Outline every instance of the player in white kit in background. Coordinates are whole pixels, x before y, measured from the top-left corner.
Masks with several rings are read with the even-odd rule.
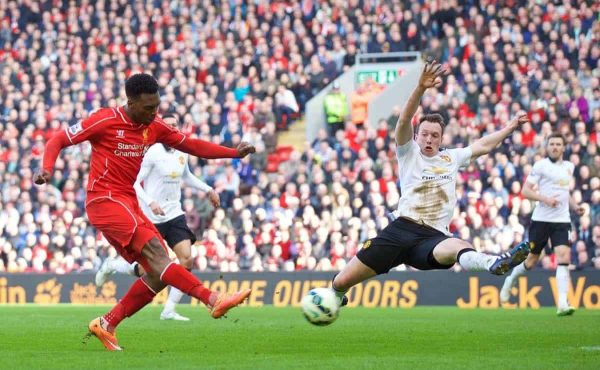
[[[584,208],[576,205],[570,194],[570,186],[573,180],[574,164],[562,159],[565,151],[565,139],[561,134],[553,133],[547,140],[546,149],[547,157],[535,163],[531,172],[523,185],[522,194],[528,199],[538,202],[533,212],[531,225],[529,229],[529,237],[531,252],[523,263],[515,267],[510,275],[506,278],[500,293],[501,302],[505,303],[509,301],[512,289],[515,285],[518,277],[524,274],[538,263],[541,254],[550,239],[557,261],[556,278],[558,294],[557,313],[560,317],[573,314],[575,309],[569,305],[567,298],[568,291],[571,281],[568,267],[571,261],[570,234],[571,226],[570,207],[580,215],[584,213]],[[537,191],[533,188],[537,186]]]
[[[150,219],[177,257],[181,265],[190,271],[194,263],[191,254],[191,246],[197,238],[187,225],[184,213],[181,207],[181,188],[182,182],[189,186],[207,193],[210,201],[215,208],[219,206],[220,200],[218,195],[211,187],[194,176],[189,170],[187,154],[160,144],[152,145],[144,157],[140,171],[134,185],[142,211]],[[122,258],[107,258],[96,275],[96,284],[99,288],[115,272],[127,274],[134,276],[141,276],[144,272],[142,266],[136,263],[130,264]],[[179,315],[175,310],[175,306],[185,294],[174,287],[170,287],[168,299],[160,316],[161,320],[168,320],[189,321],[189,318]],[[174,127],[179,126],[178,117],[168,114],[163,117],[164,122]]]

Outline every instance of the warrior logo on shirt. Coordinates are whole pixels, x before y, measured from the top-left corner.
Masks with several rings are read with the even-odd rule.
[[[122,138],[126,137],[124,135],[124,130],[116,130],[116,137],[118,138]]]

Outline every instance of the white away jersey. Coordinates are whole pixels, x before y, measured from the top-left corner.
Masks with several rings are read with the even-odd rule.
[[[535,163],[531,172],[526,181],[531,184],[538,186],[538,191],[541,195],[552,198],[556,196],[559,201],[558,206],[553,208],[548,206],[542,202],[537,202],[532,215],[532,220],[537,221],[561,223],[570,223],[569,204],[569,187],[573,177],[574,167],[573,163],[563,160],[553,163],[548,157]]]
[[[418,145],[413,139],[407,143],[397,147],[396,152],[401,189],[401,196],[397,210],[393,213],[397,217],[407,217],[436,229],[445,234],[450,235],[448,227],[453,214],[456,203],[456,180],[459,168],[468,164],[472,154],[471,147],[441,150],[435,157],[427,157],[422,154]]]
[[[182,179],[188,185],[204,191],[210,191],[212,188],[192,175],[188,166],[188,154],[172,149],[166,150],[163,144],[158,143],[150,147],[143,159],[140,171],[134,185],[143,213],[155,224],[167,222],[183,214],[181,206],[181,189]],[[157,202],[164,212],[164,216],[154,214],[149,206],[153,201]],[[140,186],[143,180],[144,186]]]

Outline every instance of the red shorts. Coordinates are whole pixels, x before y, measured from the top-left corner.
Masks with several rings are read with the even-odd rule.
[[[88,200],[86,204],[86,211],[91,224],[98,230],[102,232],[107,241],[113,246],[122,257],[130,263],[136,261],[141,264],[146,271],[151,271],[149,264],[142,255],[142,248],[153,238],[157,238],[167,253],[169,253],[157,229],[148,218],[144,215],[139,206],[137,199],[129,196],[121,196],[112,194],[104,195],[88,195]]]

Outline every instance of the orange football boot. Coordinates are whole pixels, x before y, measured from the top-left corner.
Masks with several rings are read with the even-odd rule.
[[[90,335],[96,336],[101,342],[107,350],[112,351],[120,351],[123,349],[118,345],[118,341],[114,333],[110,333],[110,332],[102,328],[101,323],[101,318],[99,317],[94,319],[90,322],[88,327]]]
[[[219,295],[214,305],[210,310],[211,316],[216,319],[221,317],[227,313],[230,309],[235,307],[242,303],[246,299],[248,298],[251,292],[251,289],[246,289],[230,295],[223,293]]]

